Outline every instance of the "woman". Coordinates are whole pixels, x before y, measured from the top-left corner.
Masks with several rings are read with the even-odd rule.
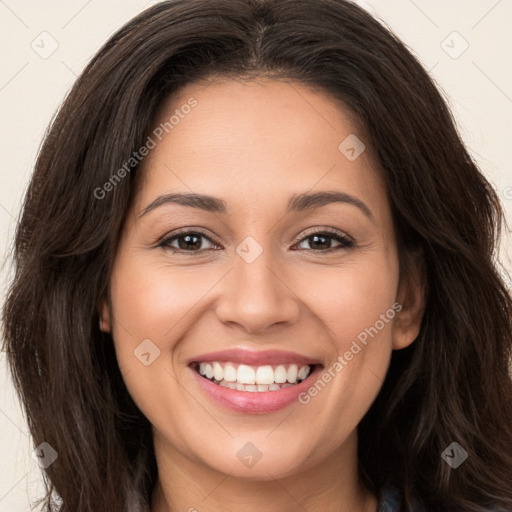
[[[45,511],[56,501],[60,511],[253,511],[512,510],[512,384],[510,375],[512,302],[493,262],[503,214],[496,194],[464,148],[447,107],[426,72],[399,40],[361,9],[346,0],[177,0],[156,5],[129,22],[105,44],[78,79],[46,136],[25,201],[15,244],[16,274],[4,309],[5,339],[12,371],[49,484]]]

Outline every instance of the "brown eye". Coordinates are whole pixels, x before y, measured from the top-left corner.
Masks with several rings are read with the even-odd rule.
[[[205,250],[211,250],[219,247],[214,244],[210,238],[203,233],[198,231],[180,231],[164,238],[157,246],[169,250],[174,253],[180,252],[187,253],[199,253]],[[327,252],[354,247],[354,242],[348,237],[340,232],[336,232],[323,230],[315,232],[309,234],[300,241],[299,245],[307,242],[310,247],[308,248],[301,247],[301,249],[310,250],[316,252]],[[202,247],[204,239],[214,247]],[[333,241],[338,242],[337,246],[332,246]]]
[[[171,250],[173,252],[201,252],[201,250],[207,250],[212,248],[201,248],[204,239],[214,245],[212,241],[203,233],[194,231],[184,231],[165,238],[156,246]]]
[[[302,239],[299,243],[300,245],[306,241],[310,244],[310,250],[327,252],[333,250],[346,249],[354,246],[354,242],[345,235],[337,232],[325,231],[326,230],[312,233]],[[333,240],[339,243],[339,245],[335,247],[331,246]]]

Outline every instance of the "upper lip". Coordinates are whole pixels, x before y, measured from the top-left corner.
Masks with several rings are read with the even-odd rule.
[[[296,353],[287,351],[275,350],[270,350],[256,351],[240,348],[211,352],[200,355],[190,359],[187,364],[205,362],[230,362],[255,366],[270,365],[274,365],[284,363],[294,363],[300,365],[317,365],[321,364],[319,360]]]

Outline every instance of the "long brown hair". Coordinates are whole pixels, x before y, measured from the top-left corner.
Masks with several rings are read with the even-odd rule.
[[[512,351],[512,300],[496,268],[495,253],[504,216],[497,195],[480,172],[461,141],[446,103],[421,65],[392,33],[359,7],[345,0],[175,0],[156,4],[126,24],[100,49],[73,86],[45,137],[26,196],[15,239],[15,274],[3,312],[5,345],[12,375],[36,446],[47,441],[58,453],[58,459],[44,471],[47,485],[45,511],[75,512],[137,510],[136,501],[148,504],[157,475],[150,425],[128,394],[117,363],[111,337],[99,331],[98,303],[107,291],[111,266],[137,174],[136,164],[99,199],[98,191],[146,141],[163,101],[184,85],[208,76],[289,79],[311,86],[344,102],[360,122],[386,182],[398,238],[402,272],[407,272],[408,254],[422,253],[426,284],[426,305],[419,337],[409,348],[394,352],[385,384],[359,427],[359,456],[361,472],[369,488],[378,494],[386,485],[402,491],[406,510],[413,499],[420,500],[427,510],[481,511],[491,505],[512,508],[512,384],[509,365]],[[452,442],[458,442],[470,457],[455,471],[440,456]]]

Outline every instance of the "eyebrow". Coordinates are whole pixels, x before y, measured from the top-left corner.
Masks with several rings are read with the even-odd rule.
[[[352,205],[360,209],[369,219],[374,220],[374,216],[368,206],[361,200],[349,194],[338,191],[323,191],[312,193],[304,193],[292,196],[288,202],[287,213],[304,211],[319,208],[326,205],[334,203],[343,203]],[[227,214],[226,202],[222,199],[207,195],[192,193],[170,193],[158,197],[146,206],[139,215],[139,218],[145,215],[151,211],[165,204],[177,204],[183,206],[200,209],[209,212]]]

